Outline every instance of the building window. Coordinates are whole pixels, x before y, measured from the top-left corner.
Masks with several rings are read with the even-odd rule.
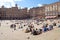
[[[50,6],[50,11],[52,11],[52,6]]]
[[[48,6],[47,9],[49,11],[50,11]]]
[[[58,7],[58,11],[60,12],[60,4]]]
[[[46,17],[48,14],[49,13],[45,13]]]
[[[55,5],[56,11],[57,9],[57,5]]]
[[[53,15],[56,15],[56,13],[53,13]]]
[[[53,11],[55,11],[55,5],[53,5]]]
[[[57,10],[57,5],[53,5],[53,11]]]
[[[47,6],[46,8],[45,6],[45,12],[49,11],[48,10]]]

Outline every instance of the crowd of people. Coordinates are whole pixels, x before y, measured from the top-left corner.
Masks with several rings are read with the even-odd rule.
[[[49,20],[51,24],[48,23],[47,20],[45,20],[46,22],[43,21],[41,20],[40,22],[39,20],[35,20],[34,22],[33,20],[28,21],[27,19],[26,21],[18,21],[16,20],[16,21],[11,21],[11,22],[16,22],[10,25],[10,28],[11,28],[15,30],[17,29],[17,27],[16,24],[21,24],[19,25],[18,29],[21,29],[25,27],[26,27],[26,29],[24,29],[25,30],[25,33],[28,33],[31,32],[31,34],[33,34],[33,35],[39,35],[39,34],[42,34],[43,32],[46,32],[54,29],[54,26],[57,26],[60,27],[60,21],[57,21],[57,22],[53,20],[51,21],[51,20]],[[37,26],[35,27],[35,25],[33,24],[40,25],[41,24],[42,25],[41,28],[36,28]],[[1,26],[1,23],[0,23],[0,26]],[[59,23],[59,25],[57,25]],[[22,26],[22,25],[24,25]],[[53,21],[54,21],[54,22]],[[53,22],[53,23],[52,22]],[[7,24],[8,24],[8,23]],[[26,27],[27,26],[27,27]],[[39,26],[40,27],[40,26]]]
[[[31,34],[36,35],[38,35],[44,32],[46,32],[54,29],[54,26],[57,26],[57,22],[56,24],[55,22],[53,23],[52,24],[52,25],[47,24],[43,24],[42,29],[41,28],[39,29],[35,28],[34,30],[34,26],[30,25],[31,26],[26,29],[26,33],[31,32]],[[59,28],[60,26],[60,25],[58,25]]]
[[[24,27],[27,26],[29,27],[26,27],[25,32],[26,33],[32,32],[31,33],[31,34],[36,35],[43,34],[41,33],[46,32],[54,29],[55,28],[53,27],[58,25],[57,24],[54,20],[53,24],[51,21],[52,24],[44,23],[43,25],[44,20],[42,23],[41,21],[42,27],[38,29],[39,28],[35,28],[34,24],[32,24],[32,22],[25,24],[22,26],[21,25],[18,27],[19,29]],[[10,28],[14,28],[12,29],[16,30],[16,26],[17,25],[14,24],[10,25]],[[35,23],[38,25],[40,25],[38,21]],[[23,22],[20,23],[20,24],[21,24],[25,23]],[[60,25],[59,23],[58,27],[60,27]],[[19,24],[19,23],[17,23],[15,24]],[[57,22],[60,23],[59,21]],[[46,19],[46,21],[47,21],[47,20]],[[35,22],[35,21],[34,20],[34,22]]]

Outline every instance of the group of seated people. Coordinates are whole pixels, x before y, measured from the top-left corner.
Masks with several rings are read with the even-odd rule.
[[[33,25],[29,25],[25,32],[27,33],[31,32],[31,34],[36,35],[38,35],[44,32],[46,32],[54,29],[52,28],[57,25],[56,24],[55,21],[52,25],[44,24],[43,23],[42,29],[33,28],[35,27]],[[57,26],[60,27],[60,25]]]
[[[14,28],[12,29],[16,30],[16,25],[14,24],[12,24],[11,23],[10,28]]]
[[[38,35],[44,32],[46,32],[54,29],[53,28],[54,26],[58,26],[56,25],[58,24],[54,22],[54,24],[53,22],[50,26],[48,23],[44,24],[43,24],[42,28],[38,28],[40,29],[34,27],[34,25],[32,24],[28,25],[28,26],[25,31],[25,33],[27,33],[31,32],[31,34],[36,35]],[[16,30],[16,26],[17,25],[13,24],[9,27],[11,28],[15,28],[13,29]],[[60,25],[58,25],[59,28],[60,26]],[[18,27],[21,28],[23,27]],[[24,26],[25,26],[25,25],[24,24]]]

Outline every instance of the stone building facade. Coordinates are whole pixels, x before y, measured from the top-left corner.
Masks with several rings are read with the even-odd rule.
[[[60,2],[54,2],[56,3],[52,3],[50,4],[44,5],[41,7],[36,7],[32,8],[29,10],[31,17],[35,18],[33,17],[42,18],[60,18]]]
[[[16,7],[8,8],[4,8],[4,7],[3,5],[1,9],[0,7],[0,19],[21,19],[34,18],[41,18],[39,19],[44,18],[50,18],[48,17],[53,18],[60,18],[60,2],[56,2],[51,4],[40,6],[42,7],[36,7],[30,8],[28,11],[27,8],[22,9],[18,9],[17,5],[14,6]]]
[[[1,9],[0,7],[0,19],[23,19],[28,18],[27,14],[28,16],[27,12],[27,8],[22,9],[18,9],[18,7],[17,6],[10,8],[4,8],[4,7],[3,5]]]
[[[35,7],[30,9],[29,12],[31,17],[34,18],[44,18],[45,16],[44,12],[45,14],[44,6],[42,7]]]
[[[48,17],[53,18],[51,17],[55,18],[59,18],[60,16],[60,2],[55,2],[57,3],[53,3],[51,4],[45,5],[45,17],[48,18]]]

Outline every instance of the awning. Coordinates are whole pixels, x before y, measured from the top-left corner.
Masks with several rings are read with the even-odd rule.
[[[47,16],[44,18],[56,18],[56,16]]]

